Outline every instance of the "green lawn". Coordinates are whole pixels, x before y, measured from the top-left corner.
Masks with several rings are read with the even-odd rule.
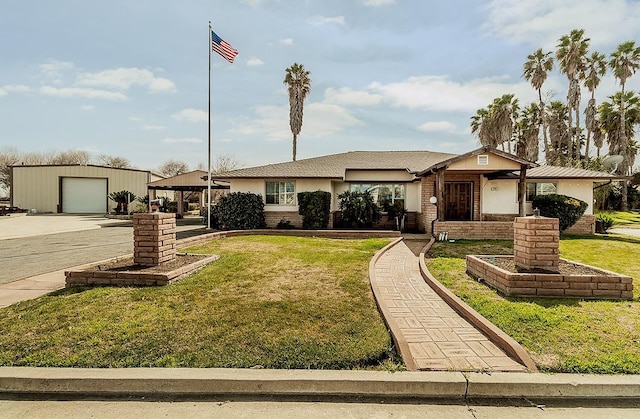
[[[245,236],[214,241],[187,250],[196,253],[220,254],[221,258],[193,275],[170,286],[157,288],[76,288],[0,309],[0,365],[84,367],[250,367],[259,365],[268,368],[397,368],[391,350],[391,340],[373,299],[368,281],[368,264],[374,253],[389,242],[383,239],[351,240],[265,236]]]
[[[631,238],[602,236],[584,237],[563,237],[560,243],[560,256],[629,275],[634,278],[634,301],[629,301],[523,298],[509,298],[502,295],[466,275],[464,257],[468,254],[512,254],[512,241],[471,241],[461,240],[454,243],[436,243],[428,256],[427,266],[434,276],[480,313],[523,345],[542,370],[554,372],[607,373],[640,374],[640,257],[640,240]]]
[[[617,211],[599,211],[597,215],[601,214],[611,218],[613,221],[613,227],[636,227],[640,228],[640,213],[628,211],[629,212]]]

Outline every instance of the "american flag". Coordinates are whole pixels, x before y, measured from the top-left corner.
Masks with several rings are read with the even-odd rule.
[[[224,58],[231,63],[233,63],[234,59],[238,54],[238,51],[234,48],[228,43],[218,36],[215,32],[211,31],[212,46],[212,50],[220,55]]]

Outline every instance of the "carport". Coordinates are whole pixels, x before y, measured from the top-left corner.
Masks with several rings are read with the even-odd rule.
[[[183,202],[185,192],[194,192],[199,193],[200,199],[200,207],[205,206],[208,201],[206,194],[208,189],[208,175],[206,171],[202,170],[193,171],[156,181],[147,184],[147,188],[150,201],[158,198],[158,191],[169,191],[178,192],[178,202]],[[213,180],[211,184],[212,194],[212,199],[214,191],[229,190],[231,185],[227,182]],[[178,204],[178,214],[183,215],[183,206]]]

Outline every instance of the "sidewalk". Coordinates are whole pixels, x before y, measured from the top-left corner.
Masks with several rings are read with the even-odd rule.
[[[376,300],[382,312],[408,370],[501,371],[522,372],[528,369],[514,360],[450,307],[424,280],[419,270],[419,260],[403,241],[386,248],[378,258],[373,260],[370,278]]]

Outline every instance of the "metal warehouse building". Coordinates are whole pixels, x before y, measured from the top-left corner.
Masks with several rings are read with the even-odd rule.
[[[149,171],[116,168],[92,165],[44,165],[30,166],[22,165],[11,167],[11,205],[30,210],[34,209],[41,213],[108,213],[116,204],[108,199],[108,193],[127,190],[138,196],[143,196],[147,194],[147,184],[163,178]]]

